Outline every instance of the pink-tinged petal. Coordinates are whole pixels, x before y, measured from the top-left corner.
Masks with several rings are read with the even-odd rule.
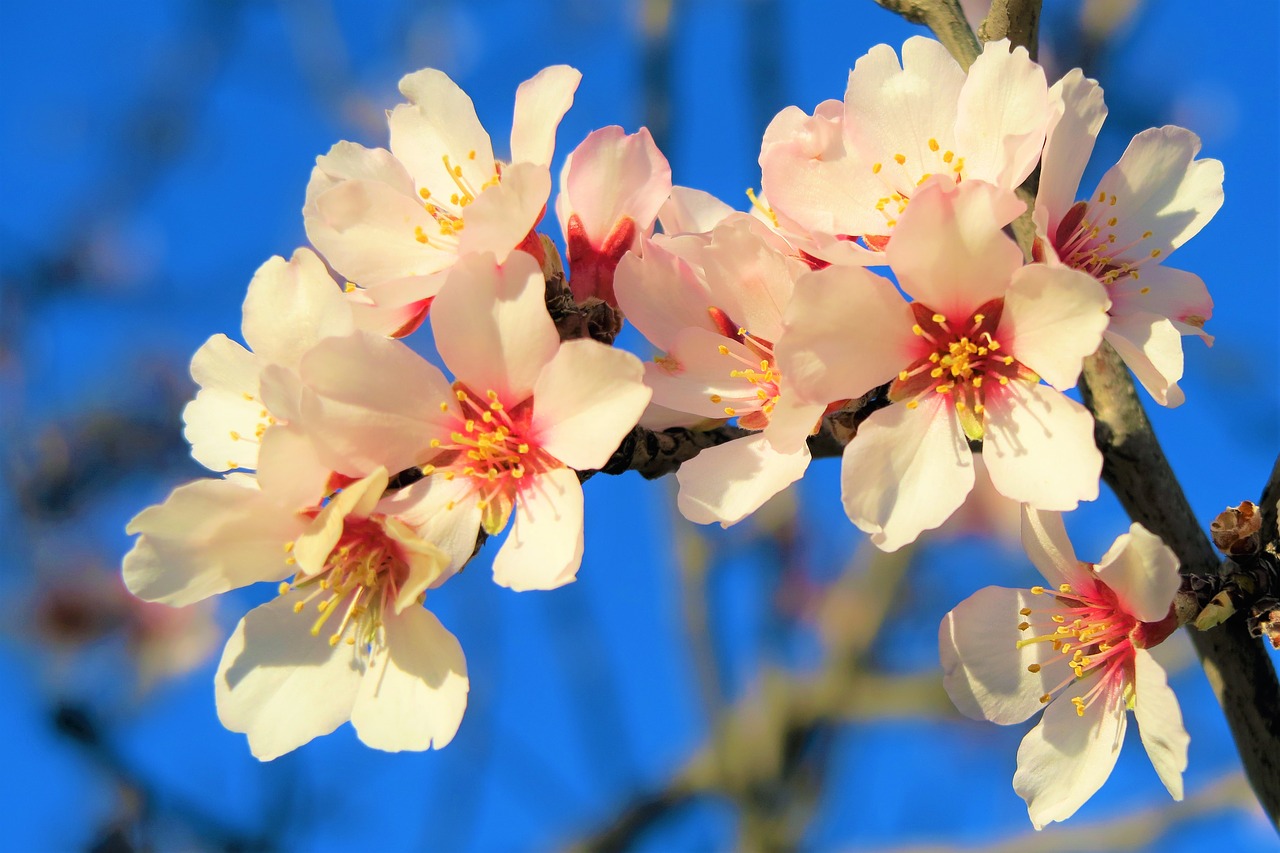
[[[820,105],[811,118],[797,107],[787,107],[775,117],[766,130],[759,160],[762,172],[762,187],[772,206],[802,230],[828,235],[857,235],[883,232],[885,219],[875,208],[876,201],[886,194],[883,181],[872,171],[871,163],[847,148],[843,134],[843,104],[832,101]]]
[[[1004,393],[987,395],[986,433],[983,438],[982,454],[998,493],[1043,510],[1071,511],[1082,501],[1092,501],[1098,497],[1098,479],[1102,474],[1102,455],[1093,443],[1093,417],[1085,407],[1047,386],[1034,386],[1016,379],[1004,387]]]
[[[1039,699],[1064,677],[1065,667],[1049,667],[1053,660],[1063,658],[1049,643],[1018,644],[1027,637],[1018,627],[1024,620],[1020,610],[1044,607],[1044,599],[1027,591],[990,586],[980,590],[959,604],[943,618],[939,628],[939,647],[944,687],[958,710],[970,718],[987,720],[1003,725],[1020,723],[1045,707]],[[1027,670],[1030,665],[1038,665],[1037,673]]]
[[[163,503],[143,510],[128,523],[126,533],[140,536],[122,563],[125,585],[137,598],[182,607],[216,594],[261,581],[277,581],[293,573],[294,567],[286,563],[285,543],[295,539],[305,529],[306,521],[261,493],[249,476],[233,475],[225,479],[199,480],[176,488]]]
[[[792,295],[795,279],[809,268],[805,263],[778,250],[765,226],[755,220],[743,217],[728,220],[716,228],[702,258],[704,276],[713,304],[727,315],[730,321],[753,335],[775,342],[781,333],[783,314]]]
[[[988,394],[983,453],[993,483],[1002,494],[1041,509],[1064,511],[1075,509],[1080,500],[1091,501],[1098,497],[1102,458],[1093,441],[1094,421],[1087,409],[1048,386],[1014,380],[1004,387],[1001,394]]]
[[[701,328],[687,328],[677,339],[672,353],[664,360],[645,364],[645,382],[653,391],[653,400],[659,405],[709,418],[733,417],[737,412],[736,406],[743,404],[743,409],[759,409],[758,387],[740,372],[749,367],[758,367],[759,355],[735,340]]]
[[[1153,314],[1131,313],[1118,317],[1113,317],[1105,335],[1106,339],[1130,368],[1143,386],[1160,405],[1173,408],[1185,401],[1185,394],[1176,384],[1183,374],[1183,359],[1182,336],[1171,321]]]
[[[805,445],[809,437],[815,433],[827,408],[826,403],[809,403],[799,400],[795,394],[783,393],[776,399],[774,407],[763,433],[775,450],[787,453],[797,450]]]
[[[202,388],[183,411],[184,436],[191,445],[192,456],[205,467],[218,472],[239,468],[256,469],[258,462],[257,430],[267,423],[262,402],[258,399],[260,362],[256,356],[222,334],[211,337],[195,354],[191,364],[191,375]]]
[[[1016,771],[1013,782],[1015,790],[1027,803],[1031,821],[1038,830],[1051,822],[1064,820],[1074,814],[1105,782],[1113,769],[1123,742],[1127,719],[1121,686],[1118,682],[1108,686],[1087,708],[1083,717],[1079,716],[1075,705],[1068,700],[1069,694],[1065,693],[1049,704],[1040,723],[1025,736],[1018,750]],[[1094,684],[1091,680],[1080,684],[1075,690],[1081,694]]]
[[[537,260],[521,252],[513,253],[504,265],[498,266],[491,255],[462,257],[432,305],[431,322],[439,354],[458,379],[478,394],[493,389],[511,406],[528,397],[542,368],[555,356],[561,341],[544,303],[545,282]]]
[[[1008,352],[1056,388],[1065,390],[1076,385],[1084,358],[1098,349],[1109,320],[1107,312],[1110,302],[1102,285],[1094,278],[1076,270],[1039,264],[1032,264],[1016,270],[1008,289],[996,337]]]
[[[440,407],[442,402],[457,404],[453,391],[440,371],[402,343],[362,332],[343,338],[329,338],[319,343],[303,360],[300,373],[308,389],[303,397],[298,425],[316,442],[320,458],[333,470],[352,476],[362,476],[380,465],[397,472],[424,460],[430,455],[429,442],[434,437],[447,437],[452,423]]]
[[[303,508],[315,506],[326,496],[332,469],[323,463],[317,445],[300,430],[290,425],[277,425],[266,431],[261,441],[260,462],[257,478],[261,490],[280,506]]]
[[[682,330],[692,325],[714,333],[717,327],[706,311],[712,304],[710,293],[705,283],[687,261],[655,242],[646,242],[642,255],[632,253],[623,257],[615,272],[614,289],[618,304],[630,322],[655,346],[670,352]]]
[[[807,401],[825,403],[857,397],[874,387],[888,381],[913,360],[912,351],[918,340],[911,330],[915,321],[911,308],[888,280],[860,268],[834,266],[799,276],[785,316],[784,331],[774,351],[789,393],[794,393]]]
[[[986,181],[1010,190],[1015,189],[1031,172],[1039,160],[1050,115],[1048,86],[1042,67],[1031,60],[1026,49],[1020,46],[1011,50],[1008,40],[986,42],[983,52],[973,63],[958,98],[955,132],[957,151],[964,155],[964,178]]]
[[[1027,504],[1021,504],[1021,541],[1026,553],[1048,583],[1055,588],[1064,582],[1083,589],[1094,587],[1092,572],[1078,560],[1066,531],[1061,513],[1038,510]]]
[[[1103,176],[1094,195],[1095,200],[1105,194],[1109,201],[1090,210],[1096,215],[1116,217],[1116,224],[1102,230],[1115,236],[1115,245],[1132,249],[1116,251],[1118,257],[1137,260],[1165,257],[1196,234],[1211,220],[1223,203],[1223,165],[1214,159],[1194,160],[1201,147],[1199,136],[1183,128],[1166,126],[1145,130],[1135,136],[1117,164]]]
[[[295,370],[304,352],[322,338],[349,334],[354,329],[350,308],[324,263],[309,249],[299,248],[288,262],[277,256],[269,260],[256,271],[249,285],[243,308],[242,330],[245,340],[259,357],[269,362]]]
[[[1141,524],[1134,522],[1131,526],[1129,533],[1119,536],[1097,565],[1096,573],[1099,580],[1112,589],[1126,612],[1143,622],[1158,622],[1166,617],[1181,583],[1178,558],[1159,537],[1145,529]]]
[[[1135,656],[1134,715],[1144,747],[1159,777],[1173,798],[1180,802],[1183,798],[1183,774],[1188,764],[1187,754],[1190,738],[1185,729],[1179,705],[1175,693],[1168,685],[1165,671],[1147,649],[1136,649]]]
[[[418,189],[426,189],[439,200],[447,199],[464,185],[478,190],[495,176],[491,140],[477,118],[472,100],[444,73],[435,69],[424,69],[401,78],[399,89],[412,103],[398,105],[388,116],[391,151],[412,176]]]
[[[521,243],[539,221],[549,197],[551,183],[550,174],[546,168],[530,164],[519,163],[504,170],[502,182],[479,194],[475,202],[466,207],[465,227],[458,235],[458,255],[493,253],[499,263],[505,263],[512,250]]]
[[[885,254],[904,291],[928,307],[958,321],[967,318],[980,304],[1003,296],[1013,273],[1023,265],[1022,252],[1001,229],[1026,207],[1012,193],[981,182],[964,182],[956,186],[935,178],[921,187],[900,219]]]
[[[451,238],[441,238],[439,226],[414,196],[404,194],[384,184],[366,181],[346,181],[319,195],[314,201],[315,215],[307,236],[337,272],[360,285],[369,286],[385,281],[434,273],[452,264],[456,255]]]
[[[644,366],[634,355],[590,340],[573,340],[564,343],[539,375],[534,387],[533,435],[542,449],[571,468],[586,470],[602,467],[636,423],[653,393],[643,382]]]
[[[500,585],[518,591],[554,589],[574,580],[581,562],[583,550],[583,493],[575,472],[568,468],[559,468],[535,476],[532,483],[519,494],[516,504],[514,524],[494,560],[494,580]]]
[[[779,452],[763,434],[755,434],[706,449],[680,467],[677,476],[680,486],[677,508],[688,520],[701,524],[720,523],[724,528],[734,524],[751,514],[768,500],[802,477],[810,462],[810,454],[805,444],[791,452]]]
[[[1214,338],[1203,330],[1204,325],[1212,317],[1213,302],[1202,279],[1190,272],[1162,266],[1147,266],[1142,268],[1140,278],[1125,277],[1110,287],[1112,302],[1111,315],[1116,319],[1132,313],[1154,314],[1170,319],[1182,335],[1198,335],[1211,346]]]
[[[366,746],[390,752],[442,748],[451,741],[460,725],[466,707],[469,682],[464,655],[458,640],[429,611],[415,605],[384,621],[385,646],[374,651],[350,712],[351,721],[360,739]]]
[[[850,74],[844,100],[845,109],[844,132],[850,147],[870,164],[881,163],[880,180],[899,193],[912,196],[920,176],[937,172],[942,159],[929,143],[932,138],[943,149],[952,149],[958,99],[966,78],[959,65],[939,42],[925,37],[912,37],[903,44],[901,67],[893,48],[879,44],[858,60]],[[894,159],[902,154],[901,165]]]
[[[436,545],[449,556],[451,572],[460,571],[474,553],[482,521],[482,513],[469,478],[457,477],[450,479],[438,475],[427,477],[386,497],[379,506],[379,511],[389,516],[394,516],[412,527],[420,538]]]
[[[1102,90],[1096,81],[1085,77],[1081,69],[1072,69],[1050,89],[1051,114],[1042,155],[1040,177],[1035,206],[1035,213],[1041,237],[1053,237],[1062,217],[1076,201],[1082,176],[1107,113]]]
[[[272,760],[320,736],[327,735],[349,719],[364,670],[353,648],[342,642],[332,647],[325,637],[312,636],[309,617],[292,612],[294,607],[307,593],[294,590],[249,612],[240,622],[225,648],[215,676],[215,694],[218,717],[226,729],[247,734],[251,751],[260,761]]]
[[[512,163],[528,162],[545,167],[550,166],[554,149],[556,131],[561,120],[572,104],[575,92],[581,80],[581,72],[565,64],[545,68],[532,78],[520,84],[516,92],[513,123],[510,140]]]
[[[673,186],[669,197],[660,210],[658,217],[664,233],[671,235],[686,233],[699,234],[709,232],[726,217],[734,211],[732,207],[704,191],[681,186]]]
[[[857,435],[845,448],[842,466],[842,502],[849,517],[880,549],[891,552],[915,540],[922,531],[939,527],[961,504],[975,483],[972,456],[956,415],[940,394],[936,400],[925,400],[915,409],[899,403],[873,413],[861,426]]]
[[[560,193],[556,207],[562,229],[567,229],[570,214],[577,214],[592,245],[599,250],[619,220],[629,217],[635,222],[638,231],[647,233],[672,190],[670,165],[655,144],[647,128],[629,136],[618,125],[595,130],[569,155],[561,172]]]
[[[354,289],[345,293],[355,327],[386,337],[404,337],[418,329],[430,308],[431,303],[447,278],[447,270],[432,274],[380,282],[375,287]]]

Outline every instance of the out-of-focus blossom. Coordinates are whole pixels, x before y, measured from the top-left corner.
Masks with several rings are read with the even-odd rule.
[[[381,423],[389,434],[414,436],[426,446],[416,459],[426,477],[400,492],[401,514],[411,525],[439,524],[442,538],[470,549],[480,528],[495,535],[515,516],[513,529],[494,560],[494,580],[516,590],[550,589],[574,580],[583,552],[583,499],[577,471],[602,467],[634,424],[652,395],[642,382],[643,366],[635,356],[588,339],[561,342],[544,303],[545,284],[538,262],[523,253],[514,253],[500,266],[491,254],[462,257],[431,311],[432,328],[439,353],[456,378],[450,390],[441,374],[403,345],[365,334],[323,341],[305,360],[301,371],[308,390],[305,430],[319,437],[336,467],[359,457],[360,451],[342,436],[360,434],[366,422]]]
[[[1071,269],[1022,264],[1021,251],[999,228],[1022,204],[990,184],[942,180],[927,183],[916,195],[886,252],[903,290],[916,300],[908,303],[888,281],[858,268],[834,267],[806,274],[796,284],[777,358],[798,396],[815,404],[852,399],[890,380],[889,398],[896,404],[872,413],[845,449],[842,478],[844,509],[881,549],[895,550],[946,520],[969,494],[975,480],[969,441],[983,441],[984,460],[996,489],[1007,497],[1044,509],[1068,510],[1097,496],[1102,459],[1093,442],[1093,423],[1089,412],[1060,392],[1075,385],[1084,357],[1096,350],[1107,321],[1105,291],[1094,279]]]
[[[1089,273],[1108,287],[1111,320],[1105,336],[1157,402],[1177,407],[1185,398],[1177,383],[1183,373],[1182,335],[1198,335],[1211,345],[1212,339],[1203,329],[1214,305],[1202,280],[1194,274],[1161,265],[1171,253],[1205,227],[1223,203],[1223,165],[1217,160],[1195,158],[1200,149],[1199,136],[1173,125],[1145,130],[1133,138],[1120,160],[1103,177],[1089,198],[1075,203],[1080,180],[1107,112],[1100,87],[1076,68],[1053,87],[1054,117],[1045,147],[1035,212],[1037,257]]]
[[[570,275],[569,280],[574,299],[580,303],[594,297],[616,306],[613,287],[614,272],[621,257],[652,231],[654,220],[671,193],[671,169],[646,128],[628,136],[620,127],[612,126],[593,131],[565,160],[555,209],[565,237]]]
[[[390,151],[341,141],[316,161],[303,210],[308,238],[333,268],[360,288],[352,293],[356,305],[372,315],[368,323],[386,334],[406,335],[418,327],[443,283],[443,275],[462,255],[487,252],[502,260],[519,246],[540,257],[541,247],[531,233],[544,213],[551,187],[550,167],[558,124],[570,105],[582,75],[568,66],[549,66],[517,89],[510,142],[511,164],[496,161],[490,138],[477,118],[472,101],[445,73],[428,68],[402,78],[399,89],[410,101],[389,112]]]
[[[966,74],[938,41],[915,36],[903,44],[901,65],[893,48],[880,44],[858,60],[850,74],[844,102],[824,101],[810,117],[794,106],[779,114],[766,131],[760,157],[763,187],[773,211],[810,233],[818,241],[817,256],[829,261],[867,264],[884,262],[874,253],[858,251],[854,237],[871,250],[882,250],[920,186],[937,175],[953,182],[982,181],[1012,192],[1031,172],[1038,162],[1050,113],[1048,89],[1043,70],[1029,58],[1025,48],[1011,48],[1007,40],[989,42]]]
[[[1134,711],[1144,746],[1160,778],[1175,799],[1181,800],[1189,741],[1176,698],[1162,669],[1148,649],[1164,641],[1178,627],[1171,603],[1180,585],[1177,558],[1160,539],[1135,522],[1095,565],[1078,562],[1059,515],[1023,508],[1023,544],[1047,584],[1026,590],[986,587],[961,603],[941,621],[939,639],[945,687],[958,709],[970,717],[1005,724],[1020,723],[1044,707],[1043,719],[1024,738],[1018,752],[1014,788],[1026,801],[1035,828],[1071,817],[1108,779],[1122,746],[1129,710]]]

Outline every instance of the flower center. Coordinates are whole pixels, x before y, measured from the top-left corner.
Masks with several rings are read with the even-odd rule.
[[[1095,202],[1077,201],[1062,219],[1053,237],[1054,247],[1064,264],[1093,276],[1105,285],[1110,285],[1123,278],[1139,279],[1138,267],[1150,262],[1157,262],[1161,255],[1161,249],[1137,250],[1140,244],[1153,236],[1153,232],[1146,229],[1139,238],[1120,245],[1116,230],[1122,220],[1109,209],[1117,205],[1117,196],[1100,192]]]
[[[982,438],[987,396],[1013,379],[1038,382],[1038,376],[1002,350],[1002,343],[995,337],[1003,307],[1003,299],[995,299],[984,304],[963,322],[953,323],[945,316],[917,302],[910,305],[917,321],[912,330],[921,340],[920,355],[909,367],[901,371],[890,387],[889,398],[895,402],[905,401],[908,408],[916,408],[921,398],[934,394],[944,394],[953,402],[967,436],[975,441]]]
[[[781,394],[782,375],[774,359],[773,342],[750,333],[744,328],[733,323],[724,311],[713,306],[707,310],[723,336],[733,339],[744,346],[754,358],[745,356],[721,344],[717,351],[731,361],[729,376],[738,390],[728,397],[720,394],[709,395],[711,402],[718,404],[728,402],[723,411],[729,417],[738,417],[740,427],[757,430],[765,428]]]
[[[310,589],[309,595],[293,604],[294,613],[302,613],[314,600],[317,616],[310,630],[313,636],[319,636],[324,626],[337,611],[343,613],[328,640],[331,646],[343,641],[364,653],[376,642],[384,608],[394,601],[408,574],[408,567],[397,548],[376,520],[368,518],[347,518],[339,541],[327,558],[322,570],[310,576],[296,575],[292,582],[281,582],[278,592],[283,595],[293,589]],[[292,553],[295,542],[285,543],[285,553]],[[287,557],[286,562],[293,564],[293,557]]]
[[[954,151],[943,148],[936,138],[930,138],[927,143],[928,152],[921,152],[919,157],[909,157],[903,153],[895,153],[888,163],[877,162],[872,164],[871,171],[895,191],[877,200],[876,209],[884,217],[886,233],[896,226],[898,219],[907,208],[913,188],[920,186],[935,174],[948,174],[958,183],[962,181],[965,168],[965,157],[957,157]],[[863,236],[868,248],[882,250],[887,243],[887,236]]]
[[[453,387],[459,404],[460,413],[448,443],[433,438],[430,445],[443,453],[430,464],[423,466],[422,471],[427,476],[440,473],[451,481],[459,474],[469,479],[474,493],[478,495],[477,505],[484,511],[484,526],[489,533],[495,534],[505,527],[517,492],[529,483],[532,475],[561,467],[561,463],[543,450],[529,436],[532,414],[532,397],[508,410],[494,389],[487,390],[483,399],[458,381]],[[448,404],[441,402],[441,410],[448,411]]]
[[[456,246],[456,234],[465,227],[463,211],[485,190],[500,183],[500,167],[495,162],[495,173],[477,189],[464,175],[462,166],[452,162],[448,154],[442,156],[443,165],[453,184],[452,190],[445,201],[443,196],[436,195],[427,187],[421,187],[418,192],[427,213],[434,219],[439,233],[431,236],[420,226],[414,227],[414,237],[420,243],[437,246],[444,244]],[[476,152],[472,150],[467,153],[467,160],[476,160]]]

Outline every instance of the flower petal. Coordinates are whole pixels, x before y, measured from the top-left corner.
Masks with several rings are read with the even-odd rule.
[[[490,138],[477,117],[472,100],[443,72],[428,68],[403,77],[398,86],[411,103],[398,105],[388,116],[391,151],[405,167],[419,189],[427,189],[438,198],[446,198],[458,191],[459,183],[478,189],[483,186],[496,174]]]
[[[1041,509],[1067,511],[1075,508],[1081,500],[1094,500],[1098,495],[1102,458],[1093,441],[1093,418],[1084,407],[1048,386],[1014,380],[1004,387],[1004,394],[988,394],[983,453],[993,483],[1002,494]]]
[[[1143,744],[1157,773],[1174,800],[1181,801],[1183,797],[1183,774],[1188,764],[1187,754],[1190,738],[1184,727],[1181,711],[1174,691],[1168,686],[1166,672],[1146,649],[1137,649],[1135,656],[1135,679],[1134,712]]]
[[[975,482],[972,456],[957,417],[941,394],[937,399],[923,401],[916,409],[899,403],[873,413],[860,427],[857,435],[845,448],[842,467],[842,500],[848,517],[882,550],[893,551],[915,540],[922,531],[939,527],[963,502]]]
[[[1182,335],[1199,335],[1210,346],[1214,340],[1203,328],[1213,311],[1213,302],[1203,281],[1200,277],[1186,271],[1160,266],[1142,268],[1140,278],[1126,277],[1119,280],[1110,288],[1112,300],[1111,313],[1114,319],[1133,313],[1150,313],[1170,319]]]
[[[1121,685],[1117,682],[1107,687],[1088,707],[1082,718],[1064,693],[1049,705],[1040,723],[1025,736],[1018,750],[1016,771],[1013,782],[1015,790],[1027,803],[1031,821],[1038,830],[1051,822],[1064,820],[1074,814],[1104,783],[1112,771],[1122,746],[1127,720]]]
[[[572,468],[586,470],[602,467],[629,431],[633,428],[653,393],[643,382],[644,367],[634,355],[590,340],[572,340],[564,343],[539,375],[534,387],[533,436],[542,449]]]
[[[257,430],[267,423],[262,415],[264,409],[259,397],[260,360],[252,353],[222,334],[213,336],[195,352],[191,365],[191,375],[202,388],[183,410],[184,436],[191,445],[192,456],[201,464],[213,471],[219,472],[237,468],[256,469],[258,464]]]
[[[1035,207],[1035,214],[1041,238],[1053,237],[1061,219],[1076,201],[1080,181],[1107,113],[1102,90],[1096,81],[1085,77],[1081,69],[1072,69],[1050,89],[1051,116],[1047,130]]]
[[[1038,510],[1024,502],[1021,506],[1021,542],[1028,556],[1044,578],[1054,587],[1067,583],[1084,589],[1093,587],[1093,573],[1083,566],[1076,556],[1071,541],[1067,535],[1061,513]]]
[[[648,233],[660,209],[671,193],[671,171],[669,163],[656,146],[647,128],[628,135],[620,126],[609,126],[592,132],[566,159],[561,175],[556,210],[563,231],[567,232],[569,215],[577,214],[594,249],[600,249],[618,221],[627,216],[634,221],[639,232]]]
[[[555,145],[555,135],[561,120],[570,107],[582,76],[578,70],[566,65],[558,65],[545,68],[533,77],[521,83],[516,92],[513,122],[510,140],[512,163],[528,162],[545,167],[550,166]]]
[[[1055,388],[1066,390],[1076,384],[1084,359],[1098,348],[1109,320],[1107,312],[1110,302],[1102,285],[1094,278],[1076,270],[1032,263],[1015,271],[1008,290],[996,337],[1017,360],[1036,372]]]
[[[1165,618],[1181,583],[1178,558],[1160,538],[1135,521],[1131,526],[1129,533],[1119,536],[1098,563],[1096,571],[1098,579],[1111,588],[1127,612],[1143,622],[1157,622]]]
[[[686,233],[702,234],[711,231],[716,225],[733,212],[733,208],[709,193],[704,191],[682,186],[673,186],[669,197],[660,210],[658,217],[663,233],[670,235]]]
[[[686,327],[695,326],[716,333],[716,327],[708,314],[708,307],[713,305],[711,294],[704,280],[687,261],[657,242],[645,241],[642,256],[631,252],[622,258],[615,272],[614,289],[618,304],[630,322],[656,347],[668,352],[674,347],[678,336]]]
[[[1171,321],[1157,315],[1134,312],[1113,318],[1104,336],[1133,372],[1135,376],[1159,404],[1172,408],[1185,401],[1185,394],[1176,384],[1183,374],[1184,358],[1181,334]]]
[[[491,255],[461,257],[435,301],[430,317],[437,348],[446,365],[453,371],[457,379],[479,394],[494,389],[509,407],[530,396],[538,375],[559,349],[560,339],[544,302],[545,284],[539,264],[530,256],[517,251],[500,267]]]
[[[493,564],[494,580],[500,585],[518,591],[553,589],[573,581],[580,566],[583,550],[583,494],[576,473],[570,468],[559,468],[535,476],[530,486],[520,493],[516,502],[515,521]]]
[[[279,257],[271,258],[256,271],[249,285],[243,308],[242,330],[245,340],[258,356],[269,362],[295,371],[305,351],[325,337],[347,335],[354,329],[350,308],[336,283],[322,261],[309,249],[299,248],[288,262]]]
[[[456,477],[450,480],[440,474],[427,477],[394,493],[379,505],[379,510],[389,516],[394,516],[412,527],[420,538],[437,546],[449,556],[451,571],[455,572],[463,568],[475,551],[482,520],[482,511],[474,497],[472,484],[469,477]]]
[[[372,748],[393,752],[443,747],[453,739],[466,709],[469,681],[463,652],[457,640],[432,613],[416,605],[384,620],[385,646],[374,652],[351,709],[351,721],[361,741]]]
[[[335,729],[349,719],[364,670],[353,648],[344,643],[331,646],[326,637],[313,636],[309,630],[311,618],[293,612],[294,604],[307,594],[295,589],[247,613],[227,643],[215,675],[215,693],[218,717],[226,729],[247,734],[251,751],[262,761],[271,760]]]
[[[779,452],[763,434],[755,434],[706,449],[680,467],[676,475],[680,485],[678,504],[680,512],[691,521],[702,524],[717,522],[726,527],[736,523],[752,513],[768,500],[802,477],[810,462],[810,453],[804,443],[791,453]]]
[[[1039,161],[1050,113],[1048,86],[1042,67],[1031,60],[1025,47],[1011,48],[1008,40],[986,42],[983,52],[972,64],[958,97],[955,136],[957,151],[964,155],[964,177],[988,182],[1010,190],[1015,189],[1031,172]]]
[[[943,618],[939,630],[939,645],[944,687],[959,711],[972,719],[984,719],[1003,725],[1020,723],[1045,707],[1040,698],[1062,678],[1067,667],[1051,668],[1049,664],[1064,657],[1046,642],[1019,644],[1026,636],[1018,627],[1024,618],[1019,611],[1044,607],[1044,598],[1027,591],[990,586],[980,590],[959,604]],[[1037,673],[1027,670],[1030,665],[1039,665]]]
[[[465,227],[459,232],[457,252],[461,256],[491,252],[499,263],[505,263],[513,249],[519,245],[537,224],[543,212],[550,194],[551,180],[549,171],[543,167],[525,163],[518,163],[504,170],[501,182],[480,193],[476,200],[466,208]]]

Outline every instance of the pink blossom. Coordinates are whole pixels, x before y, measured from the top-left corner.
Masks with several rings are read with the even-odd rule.
[[[1101,88],[1075,68],[1052,88],[1054,113],[1043,157],[1040,187],[1036,202],[1037,256],[1092,274],[1107,287],[1112,303],[1106,337],[1158,403],[1169,406],[1181,405],[1185,396],[1177,384],[1183,373],[1182,335],[1198,335],[1211,345],[1212,341],[1202,328],[1212,313],[1212,301],[1202,280],[1194,274],[1162,266],[1163,261],[1209,222],[1223,203],[1223,166],[1218,160],[1196,158],[1201,140],[1187,129],[1171,126],[1146,130],[1134,137],[1118,163],[1105,174],[1090,197],[1074,203],[1081,177],[1106,114]]]
[[[963,501],[975,482],[969,441],[983,441],[984,460],[997,492],[1044,509],[1066,510],[1096,497],[1102,459],[1093,443],[1093,420],[1086,410],[1060,392],[1076,384],[1083,358],[1098,347],[1106,320],[1107,299],[1099,283],[1075,270],[1023,264],[1019,249],[1000,229],[1020,205],[1013,197],[986,183],[934,180],[921,187],[885,252],[910,303],[886,280],[856,267],[831,267],[804,275],[796,283],[777,357],[783,373],[801,398],[813,404],[853,399],[888,381],[891,405],[870,415],[845,450],[842,476],[844,509],[881,549],[894,550],[944,522]]]
[[[1177,558],[1160,539],[1135,522],[1096,564],[1078,562],[1059,515],[1023,507],[1023,545],[1048,584],[1025,590],[984,587],[945,616],[938,631],[945,687],[958,709],[968,716],[1004,724],[1020,723],[1044,707],[1044,716],[1021,742],[1014,784],[1036,828],[1068,818],[1104,784],[1123,744],[1128,709],[1135,713],[1144,745],[1160,778],[1175,799],[1182,799],[1182,771],[1186,769],[1188,741],[1178,704],[1162,668],[1147,650],[1165,640],[1178,627],[1171,605],[1180,584]]]

